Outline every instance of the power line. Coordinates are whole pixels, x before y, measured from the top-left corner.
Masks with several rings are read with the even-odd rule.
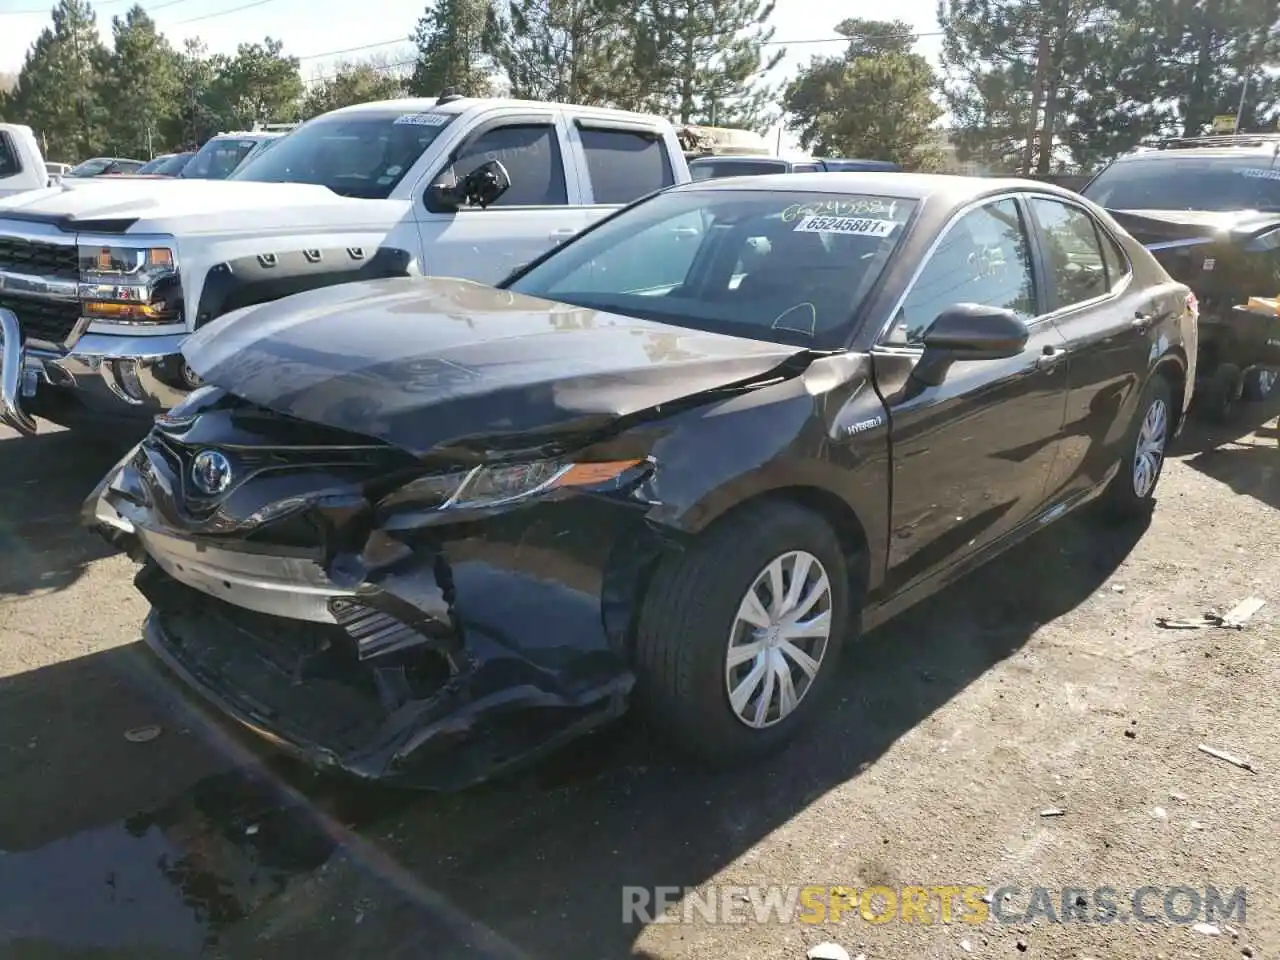
[[[857,40],[868,41],[903,39],[918,39],[928,37],[942,36],[944,31],[927,31],[901,34],[871,35],[849,37],[807,38],[788,40],[771,40],[762,42],[761,46],[785,46],[808,45],[826,43],[846,43]],[[403,37],[346,48],[327,51],[300,56],[295,59],[303,62],[401,44],[410,42],[408,38]],[[374,69],[386,69],[406,63],[375,65]],[[416,61],[406,61],[411,64]]]
[[[37,8],[28,8],[12,10],[0,10],[0,16],[48,15],[53,7],[52,0],[48,5]],[[147,14],[183,3],[190,2],[192,0],[168,0],[146,10]],[[98,8],[128,3],[137,4],[138,0],[103,0],[95,5],[95,13]]]
[[[259,7],[268,3],[276,2],[276,0],[254,0],[254,2],[249,3],[236,7],[179,21],[170,26],[177,26],[207,20],[232,14],[253,8]]]

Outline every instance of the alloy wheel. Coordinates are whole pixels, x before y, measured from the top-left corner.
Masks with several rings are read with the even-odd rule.
[[[772,726],[792,714],[816,680],[831,637],[833,611],[831,581],[821,562],[807,551],[791,551],[775,558],[760,572],[740,603],[730,631],[725,670],[726,689],[732,710],[740,722],[756,730]]]

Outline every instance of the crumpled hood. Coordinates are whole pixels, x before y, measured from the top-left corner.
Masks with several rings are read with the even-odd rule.
[[[322,224],[328,228],[346,225],[381,224],[385,229],[409,208],[404,201],[354,199],[342,197],[319,185],[241,181],[123,177],[68,178],[49,188],[21,193],[0,201],[0,221],[11,212],[22,219],[47,219],[74,230],[78,221],[135,221],[128,230],[137,233],[196,232],[268,225],[273,229]]]
[[[1235,211],[1144,210],[1114,210],[1108,210],[1116,220],[1137,239],[1148,246],[1168,241],[1199,240],[1206,242],[1252,236],[1260,232],[1280,225],[1280,214],[1253,210]]]
[[[561,435],[604,428],[620,419],[707,391],[767,375],[805,350],[751,339],[711,334],[528,297],[462,280],[434,278],[396,278],[321,289],[229,314],[191,336],[183,351],[190,365],[205,381],[253,403],[299,419],[380,439],[420,456],[451,443],[483,449],[483,439],[503,438],[502,446],[535,446]]]

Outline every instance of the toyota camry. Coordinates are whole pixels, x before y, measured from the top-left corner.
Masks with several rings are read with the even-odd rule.
[[[1197,302],[1099,206],[1050,185],[1012,180],[857,173],[719,179],[675,187],[631,205],[526,266],[496,288],[459,280],[400,278],[328,288],[241,310],[197,331],[184,353],[205,386],[163,417],[88,498],[85,520],[141,563],[135,582],[151,604],[147,643],[186,684],[273,743],[320,766],[427,788],[458,788],[525,761],[635,706],[680,749],[714,764],[742,763],[776,750],[819,714],[838,680],[836,661],[860,635],[1063,515],[1087,504],[1123,519],[1150,511],[1167,444],[1182,425],[1194,378]]]

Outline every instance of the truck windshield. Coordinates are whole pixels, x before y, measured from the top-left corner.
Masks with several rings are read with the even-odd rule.
[[[205,143],[182,169],[179,176],[183,178],[206,179],[227,179],[259,142],[258,138],[214,137]]]
[[[1280,169],[1272,169],[1270,157],[1240,156],[1170,157],[1166,155],[1119,161],[1106,168],[1083,191],[1085,196],[1102,206],[1115,210],[1176,210],[1219,211],[1250,210],[1271,211],[1280,210]]]
[[[693,329],[807,347],[833,348],[844,344],[859,318],[865,298],[899,244],[916,204],[914,200],[884,196],[745,189],[680,189],[646,200],[572,239],[504,286],[512,291],[570,305],[642,318]]]
[[[289,182],[317,184],[343,196],[367,199],[385,199],[454,117],[450,114],[396,110],[364,111],[332,114],[307,122],[268,151],[256,154],[231,179],[264,182]]]

